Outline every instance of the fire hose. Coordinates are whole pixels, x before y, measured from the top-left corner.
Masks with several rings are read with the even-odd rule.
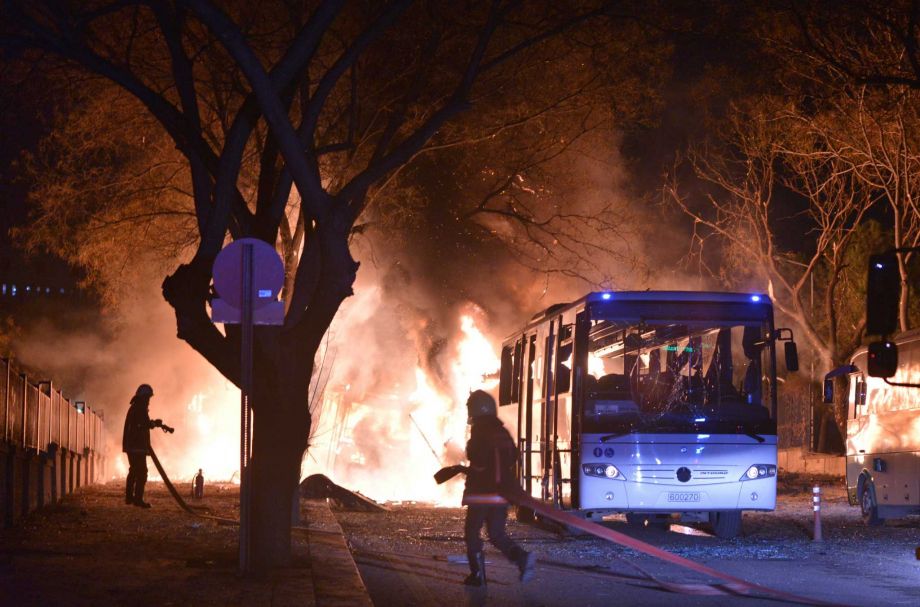
[[[521,507],[529,509],[545,518],[566,526],[578,529],[598,537],[678,566],[723,581],[721,585],[715,587],[707,584],[676,584],[660,581],[643,571],[647,575],[668,590],[690,594],[720,594],[753,595],[760,594],[800,604],[821,606],[842,604],[830,603],[796,595],[753,583],[672,553],[624,534],[555,508],[526,494],[521,489],[512,489],[500,493],[507,501]],[[450,466],[441,469],[435,475],[435,479],[439,484],[461,473],[466,473],[466,466]]]
[[[210,515],[199,512],[193,509],[182,497],[170,480],[166,472],[153,449],[151,448],[149,452],[155,466],[168,490],[181,509],[194,516],[215,520],[222,523],[229,524],[239,524],[239,520]]]
[[[222,524],[239,525],[240,521],[236,519],[206,514],[197,511],[187,503],[172,483],[152,447],[149,453],[154,464],[169,492],[181,509],[192,516],[213,520]],[[292,530],[315,533],[324,533],[324,531],[302,526],[292,526]]]

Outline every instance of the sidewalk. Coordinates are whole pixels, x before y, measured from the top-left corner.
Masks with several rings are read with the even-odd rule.
[[[258,607],[372,605],[335,517],[323,501],[302,501],[302,519],[307,528],[293,532],[293,565],[263,580],[243,579],[238,573],[238,527],[191,516],[181,511],[161,483],[149,483],[147,497],[154,508],[146,510],[124,505],[121,482],[84,488],[58,505],[35,513],[11,529],[0,530],[0,605],[147,605],[180,606],[210,604]],[[238,519],[238,486],[210,487],[201,504],[218,516]],[[189,485],[177,485],[179,491],[188,495]]]

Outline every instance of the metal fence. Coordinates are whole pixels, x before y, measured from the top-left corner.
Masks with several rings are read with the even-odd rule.
[[[81,401],[73,401],[64,397],[51,380],[42,380],[34,382],[10,360],[0,358],[0,441],[41,452],[46,452],[55,447],[80,454],[92,452],[101,454],[105,448],[104,425],[100,414]]]

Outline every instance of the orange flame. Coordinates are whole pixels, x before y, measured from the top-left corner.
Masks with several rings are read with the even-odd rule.
[[[465,447],[467,424],[465,402],[470,391],[478,389],[493,390],[497,385],[496,375],[500,366],[500,359],[470,312],[459,317],[460,336],[450,366],[449,385],[441,389],[422,367],[417,366],[414,373],[415,385],[411,391],[394,386],[395,392],[384,397],[376,395],[374,404],[354,402],[347,404],[334,391],[326,397],[318,425],[313,453],[319,457],[307,457],[305,473],[322,472],[348,488],[359,491],[379,501],[421,501],[452,506],[459,505],[462,481],[456,480],[438,486],[431,477],[439,467],[457,463]],[[354,436],[358,427],[363,429],[362,435],[379,437],[375,444],[358,444]],[[338,408],[343,406],[348,409],[344,416]]]

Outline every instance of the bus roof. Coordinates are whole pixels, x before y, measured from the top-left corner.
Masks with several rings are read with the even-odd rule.
[[[762,293],[745,293],[710,291],[606,291],[592,292],[572,302],[554,304],[534,315],[526,324],[525,329],[540,323],[548,317],[556,315],[575,307],[590,303],[601,303],[614,300],[623,301],[668,302],[721,303],[756,303],[768,305],[772,303],[767,295]]]
[[[920,340],[920,328],[919,328],[906,331],[889,338],[889,340],[899,346],[911,342]],[[852,353],[849,358],[851,362],[854,361],[857,356],[864,354],[868,351],[868,345],[861,346]]]
[[[739,293],[708,291],[607,291],[603,292],[591,292],[581,300],[590,301],[606,301],[612,299],[634,301],[682,301],[732,303],[748,303],[753,302],[770,303],[768,295],[760,293]]]

